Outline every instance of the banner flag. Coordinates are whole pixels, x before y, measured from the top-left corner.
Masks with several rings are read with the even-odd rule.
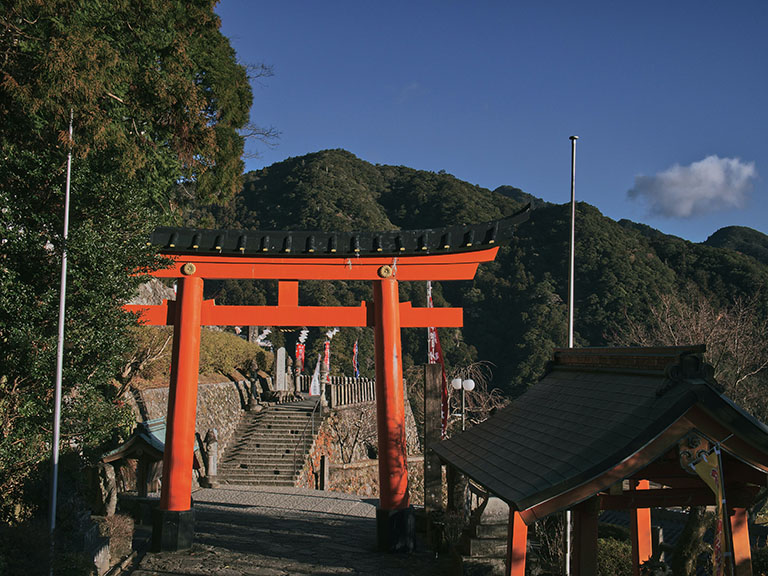
[[[442,371],[441,400],[441,438],[445,439],[447,434],[448,412],[448,392],[443,355],[437,330],[435,327],[428,327],[428,362],[431,364],[440,364]],[[433,306],[431,281],[427,281],[427,307],[432,308]]]
[[[310,396],[318,396],[321,394],[320,375],[320,368],[321,356],[322,355],[318,354],[317,362],[314,371],[311,381],[310,386]]]
[[[358,341],[356,338],[353,348],[353,371],[354,377],[358,378],[360,374],[359,373],[358,356],[359,350],[358,345]]]
[[[697,463],[691,463],[691,466],[708,487],[712,490],[716,498],[716,518],[715,533],[713,537],[713,576],[725,576],[727,568],[726,558],[729,554],[729,542],[724,524],[728,519],[722,474],[720,451],[716,445],[710,452],[702,454]]]
[[[326,340],[324,344],[324,365],[326,372],[326,382],[330,382],[330,340]]]
[[[305,344],[297,341],[296,346],[296,351],[295,355],[296,359],[296,368],[299,373],[303,371],[304,367],[305,355]]]

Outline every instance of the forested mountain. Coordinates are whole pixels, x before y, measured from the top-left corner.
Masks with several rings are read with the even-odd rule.
[[[750,228],[737,226],[731,226],[720,229],[710,236],[704,243],[711,246],[731,249],[753,257],[768,266],[768,235],[762,233],[756,230]]]
[[[436,289],[436,305],[464,306],[466,323],[463,330],[441,330],[446,357],[453,366],[461,366],[478,359],[494,363],[494,383],[511,393],[537,381],[554,347],[566,345],[566,317],[569,221],[569,206],[548,204],[508,185],[493,191],[466,183],[448,174],[419,171],[405,167],[372,165],[343,150],[330,150],[292,158],[245,176],[244,191],[230,204],[193,215],[188,224],[203,222],[225,228],[356,230],[423,228],[486,221],[509,215],[530,202],[534,208],[530,220],[520,226],[511,244],[502,248],[495,262],[481,266],[473,282],[446,283]],[[602,215],[595,207],[580,202],[577,212],[577,239],[575,328],[577,346],[606,345],[616,341],[628,323],[643,323],[660,295],[698,291],[715,306],[726,306],[736,298],[757,294],[768,285],[768,264],[748,255],[744,245],[737,251],[689,242],[628,221],[616,222]],[[310,283],[301,293],[302,304],[353,304],[372,297],[369,284],[337,283]],[[333,343],[334,370],[348,373],[353,339],[360,338],[363,372],[373,370],[371,330],[342,330]],[[275,286],[227,283],[217,289],[219,300],[230,303],[263,302],[275,299]],[[426,336],[423,330],[404,330],[405,366],[426,360]],[[402,283],[401,298],[425,306],[424,283]],[[276,337],[292,347],[293,337],[284,333]],[[322,338],[316,337],[313,349],[317,352]],[[760,313],[767,313],[764,298]]]

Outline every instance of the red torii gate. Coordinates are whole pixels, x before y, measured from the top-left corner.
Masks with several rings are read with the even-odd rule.
[[[195,428],[201,325],[324,326],[367,326],[375,329],[376,400],[379,459],[380,504],[376,514],[380,546],[385,547],[395,535],[389,533],[390,516],[409,506],[407,483],[405,427],[400,327],[459,327],[463,325],[462,308],[413,308],[409,302],[399,302],[398,281],[440,281],[473,279],[479,263],[492,261],[498,252],[498,242],[511,236],[514,226],[528,218],[528,208],[506,219],[478,225],[406,232],[344,233],[227,231],[160,228],[153,234],[152,243],[161,246],[161,252],[174,260],[170,267],[150,273],[157,278],[178,278],[177,300],[153,306],[131,305],[125,308],[138,314],[140,321],[152,325],[174,325],[174,331],[161,497],[153,522],[153,550],[173,550],[191,547],[194,529],[194,513],[191,506],[192,463]],[[203,279],[231,279],[278,280],[278,306],[218,306],[211,300],[203,300]],[[302,280],[364,280],[373,282],[373,306],[363,302],[357,307],[300,306],[298,282]],[[293,246],[303,246],[302,251],[292,251]],[[458,245],[452,245],[453,238],[460,238]]]

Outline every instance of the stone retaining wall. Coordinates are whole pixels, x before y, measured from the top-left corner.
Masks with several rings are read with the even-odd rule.
[[[326,489],[364,496],[378,497],[378,459],[369,457],[368,446],[377,447],[375,404],[368,402],[344,407],[330,411],[321,425],[307,461],[297,482],[297,486],[315,489],[320,487],[321,460],[324,455],[330,469]],[[409,402],[405,401],[406,442],[408,455],[409,489],[412,503],[419,504],[423,499],[423,463],[416,425]],[[360,427],[358,441],[351,453],[351,462],[344,462],[339,440],[339,433],[348,432],[351,438],[359,431],[355,428]],[[344,420],[340,425],[339,419]],[[350,458],[347,452],[346,459]]]
[[[378,459],[354,462],[349,464],[331,465],[329,471],[328,490],[375,498],[379,497]],[[408,482],[408,489],[410,497],[410,503],[416,505],[422,505],[424,492],[423,455],[410,455],[407,460]]]
[[[196,431],[198,438],[198,443],[201,443],[209,429],[216,429],[218,436],[218,454],[220,460],[232,439],[247,401],[248,389],[249,384],[245,381],[234,382],[228,381],[216,383],[199,383],[198,388]],[[140,410],[143,417],[150,420],[166,417],[167,411],[169,387],[142,389],[138,394],[137,402],[141,404]]]

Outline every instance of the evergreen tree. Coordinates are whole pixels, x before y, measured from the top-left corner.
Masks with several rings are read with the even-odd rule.
[[[67,308],[62,425],[63,447],[86,456],[98,454],[117,428],[129,424],[130,416],[120,404],[113,381],[127,342],[126,330],[136,320],[120,309],[137,281],[130,272],[159,264],[145,244],[150,231],[162,219],[174,218],[189,201],[205,204],[229,200],[241,186],[243,138],[237,131],[247,123],[251,94],[245,69],[237,63],[227,39],[220,34],[213,0],[157,0],[116,2],[8,0],[0,11],[0,330],[0,520],[7,523],[23,520],[44,505],[34,487],[48,476],[46,459],[50,453],[54,378],[66,156],[70,149],[74,154],[70,237],[66,246],[70,263]],[[67,137],[70,112],[74,118],[74,139]]]

